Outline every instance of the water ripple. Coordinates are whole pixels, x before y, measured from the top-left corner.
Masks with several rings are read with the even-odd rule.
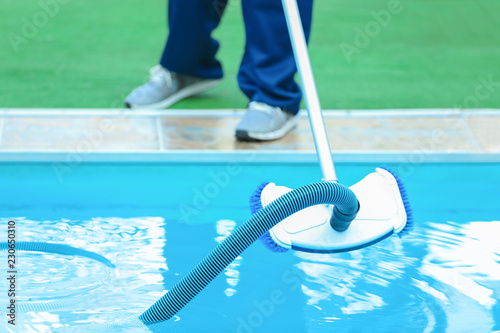
[[[392,329],[396,332],[403,321],[412,324],[398,331],[413,332],[487,332],[495,326],[494,315],[500,293],[500,243],[497,238],[500,233],[500,221],[481,221],[462,224],[449,221],[445,223],[421,223],[410,237],[405,237],[404,242],[394,237],[369,248],[344,254],[322,255],[303,253],[294,254],[301,260],[295,265],[306,275],[302,285],[302,291],[307,298],[307,306],[304,310],[309,318],[309,332],[321,332],[325,330],[325,323],[338,323],[330,327],[340,332],[385,332]],[[370,329],[358,327],[358,322],[371,323]],[[375,327],[380,317],[385,318],[380,330]],[[391,322],[390,317],[399,315],[406,319]]]

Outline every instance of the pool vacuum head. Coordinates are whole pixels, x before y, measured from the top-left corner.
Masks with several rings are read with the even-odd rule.
[[[276,225],[261,238],[265,245],[274,252],[283,252],[291,249],[299,251],[317,253],[332,253],[356,250],[373,244],[384,239],[393,234],[401,235],[410,231],[413,224],[411,212],[403,185],[394,174],[385,169],[377,168],[375,172],[371,173],[350,188],[355,194],[360,204],[359,212],[348,228],[341,232],[334,230],[330,224],[332,213],[332,206],[322,205],[311,206],[288,217]],[[268,205],[282,195],[291,191],[290,188],[269,183],[265,187],[257,189],[251,199],[251,208],[253,214]]]

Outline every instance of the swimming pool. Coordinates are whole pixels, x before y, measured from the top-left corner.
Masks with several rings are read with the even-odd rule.
[[[389,166],[402,176],[410,196],[417,228],[405,238],[392,237],[368,248],[347,253],[330,255],[297,253],[272,254],[259,243],[251,246],[170,322],[146,328],[134,320],[192,268],[236,227],[249,217],[248,197],[261,182],[269,180],[292,188],[318,181],[321,174],[316,164],[211,163],[207,164],[88,164],[79,165],[61,174],[52,164],[0,164],[2,239],[7,239],[7,221],[16,221],[16,240],[60,243],[89,251],[109,260],[112,265],[85,254],[70,256],[53,253],[18,252],[17,307],[15,330],[5,321],[1,324],[15,332],[57,332],[100,331],[159,332],[438,332],[500,332],[500,208],[497,191],[500,187],[500,163],[426,163],[412,167],[394,164]],[[336,169],[342,184],[352,185],[379,165],[368,163],[339,163]],[[3,290],[7,288],[7,253],[2,251],[0,276]],[[1,292],[0,303],[5,306],[10,301],[7,292]]]

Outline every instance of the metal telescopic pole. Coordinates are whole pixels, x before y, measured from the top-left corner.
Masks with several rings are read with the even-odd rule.
[[[282,0],[284,10],[291,42],[300,79],[305,102],[309,117],[310,124],[321,169],[324,181],[338,182],[331,154],[330,147],[322,115],[322,111],[311,66],[302,24],[296,0]]]

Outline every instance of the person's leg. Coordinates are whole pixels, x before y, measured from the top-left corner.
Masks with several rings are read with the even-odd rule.
[[[223,73],[220,62],[216,60],[215,56],[219,46],[218,42],[211,37],[211,33],[218,25],[228,0],[169,0],[169,21],[170,33],[159,64],[150,71],[150,80],[145,84],[133,90],[125,99],[125,105],[130,108],[145,108],[156,109],[169,107],[179,101],[214,87],[220,83]]]
[[[211,37],[211,33],[218,25],[225,8],[228,0],[169,0],[168,7],[169,35],[160,63],[165,68],[175,73],[203,78],[221,78],[223,74],[221,65],[215,57],[217,51],[219,47],[219,43]]]
[[[302,95],[299,87],[294,80],[296,69],[295,61],[282,6],[281,0],[242,0],[242,6],[247,38],[245,50],[238,76],[239,87],[251,101],[261,102],[275,107],[279,107],[293,114],[298,112]],[[296,0],[300,11],[306,38],[308,40],[311,26],[312,12],[312,0]]]

